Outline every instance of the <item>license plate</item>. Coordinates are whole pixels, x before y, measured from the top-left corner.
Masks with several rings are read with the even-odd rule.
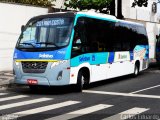
[[[38,83],[38,81],[34,79],[27,79],[27,83],[30,85],[37,85]]]

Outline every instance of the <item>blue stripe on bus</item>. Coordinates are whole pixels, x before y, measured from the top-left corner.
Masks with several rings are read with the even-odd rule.
[[[113,63],[114,62],[114,58],[115,54],[114,52],[110,52],[109,55],[108,59],[108,63]]]
[[[89,53],[81,55],[78,56],[71,59],[71,67],[76,67],[83,63],[89,63],[91,65],[102,64],[106,64],[108,59],[108,52],[104,52],[100,53]]]
[[[64,60],[66,58],[67,48],[62,48],[64,49],[61,49],[53,51],[49,51],[35,52],[31,52],[21,51],[17,49],[15,49],[13,58],[16,59],[41,59],[45,60],[43,59],[50,60]]]
[[[130,51],[130,60],[133,60],[134,58],[134,56],[133,51]]]

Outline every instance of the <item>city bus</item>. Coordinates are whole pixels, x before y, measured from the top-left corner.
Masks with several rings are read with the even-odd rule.
[[[48,14],[35,17],[31,18],[25,26],[22,26],[22,31],[18,41],[16,45],[13,57],[13,65],[15,76],[15,83],[29,86],[33,91],[38,86],[57,86],[74,85],[74,91],[81,92],[84,86],[86,86],[90,83],[117,77],[132,74],[136,76],[142,71],[148,68],[149,50],[148,40],[145,27],[141,24],[120,20],[113,16],[108,15],[94,12],[57,12],[59,13]]]

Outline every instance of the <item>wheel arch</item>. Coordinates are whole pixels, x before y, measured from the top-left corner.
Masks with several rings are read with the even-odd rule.
[[[85,82],[91,83],[90,82],[90,77],[91,73],[89,68],[87,67],[83,67],[79,69],[78,73],[81,72],[86,76],[88,81]]]
[[[140,61],[138,60],[136,60],[135,65],[137,65],[137,66],[140,71]]]

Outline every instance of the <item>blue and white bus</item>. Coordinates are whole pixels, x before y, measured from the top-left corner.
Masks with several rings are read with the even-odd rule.
[[[13,58],[14,64],[13,62],[15,77],[15,83],[20,84],[28,85],[31,89],[35,89],[38,85],[47,86],[61,86],[75,84],[75,91],[82,91],[84,85],[88,85],[90,83],[120,76],[131,74],[138,75],[140,71],[144,70],[148,68],[149,48],[148,44],[148,40],[145,28],[142,24],[120,20],[117,19],[113,16],[92,12],[62,12],[51,14],[43,15],[30,19],[28,23],[22,28],[22,32],[16,45]]]

